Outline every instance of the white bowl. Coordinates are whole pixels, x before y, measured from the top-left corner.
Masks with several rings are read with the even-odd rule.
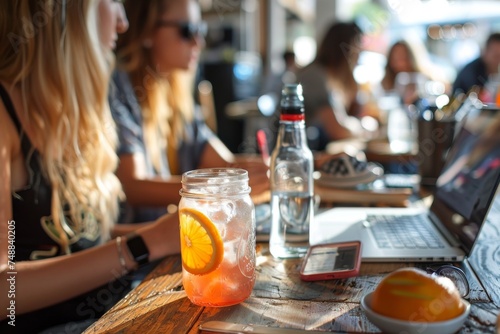
[[[370,321],[385,333],[398,333],[421,334],[443,334],[454,333],[462,327],[470,312],[470,303],[465,300],[463,300],[466,307],[465,311],[459,316],[450,320],[435,322],[415,322],[399,320],[378,314],[371,309],[372,292],[362,297],[361,303],[361,307]]]
[[[367,184],[374,181],[379,178],[383,175],[383,169],[379,165],[372,163],[368,163],[366,169],[358,173],[345,176],[332,175],[321,171],[320,176],[316,181],[320,186],[338,188],[354,188],[358,186],[363,184]]]

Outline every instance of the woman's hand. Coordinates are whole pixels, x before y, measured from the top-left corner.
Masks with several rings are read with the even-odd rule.
[[[247,170],[249,175],[249,185],[251,188],[251,196],[255,204],[269,201],[270,197],[269,168],[267,164],[263,162],[261,156],[241,156],[236,159],[236,163],[232,164],[231,163],[231,167],[237,168],[241,168]]]
[[[260,156],[251,156],[247,157],[237,157],[235,163],[230,164],[230,167],[237,168],[241,168],[247,170],[250,178],[255,177],[267,177],[269,166],[264,162]]]
[[[178,213],[174,213],[172,214],[165,214],[149,225],[139,230],[136,232],[142,236],[149,250],[149,261],[153,261],[169,255],[180,253],[180,234]]]

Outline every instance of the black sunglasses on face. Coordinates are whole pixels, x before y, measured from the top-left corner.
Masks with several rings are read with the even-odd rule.
[[[159,20],[156,25],[159,27],[176,27],[179,29],[179,33],[182,38],[186,40],[191,40],[197,37],[205,37],[207,32],[207,26],[206,22],[191,23],[189,22],[181,22],[171,21]]]

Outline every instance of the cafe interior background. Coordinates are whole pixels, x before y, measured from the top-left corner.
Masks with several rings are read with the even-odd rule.
[[[392,43],[402,38],[410,42],[416,50],[425,51],[418,57],[425,57],[425,61],[449,82],[452,83],[459,69],[479,55],[490,32],[500,31],[500,1],[460,0],[200,0],[203,18],[208,24],[208,33],[199,68],[199,80],[207,79],[210,84],[198,86],[205,98],[200,97],[200,104],[208,106],[208,123],[212,125],[223,142],[235,153],[258,153],[255,131],[270,126],[271,116],[275,109],[275,96],[268,94],[266,82],[284,71],[283,51],[294,50],[298,66],[306,66],[315,56],[317,41],[328,26],[335,21],[354,20],[364,30],[363,51],[354,72],[356,81],[365,86],[380,81],[383,75],[387,51]]]

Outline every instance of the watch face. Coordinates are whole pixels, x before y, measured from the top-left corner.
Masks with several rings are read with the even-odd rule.
[[[149,262],[149,251],[144,241],[140,235],[133,234],[127,238],[127,245],[135,261],[140,265],[145,264]]]

